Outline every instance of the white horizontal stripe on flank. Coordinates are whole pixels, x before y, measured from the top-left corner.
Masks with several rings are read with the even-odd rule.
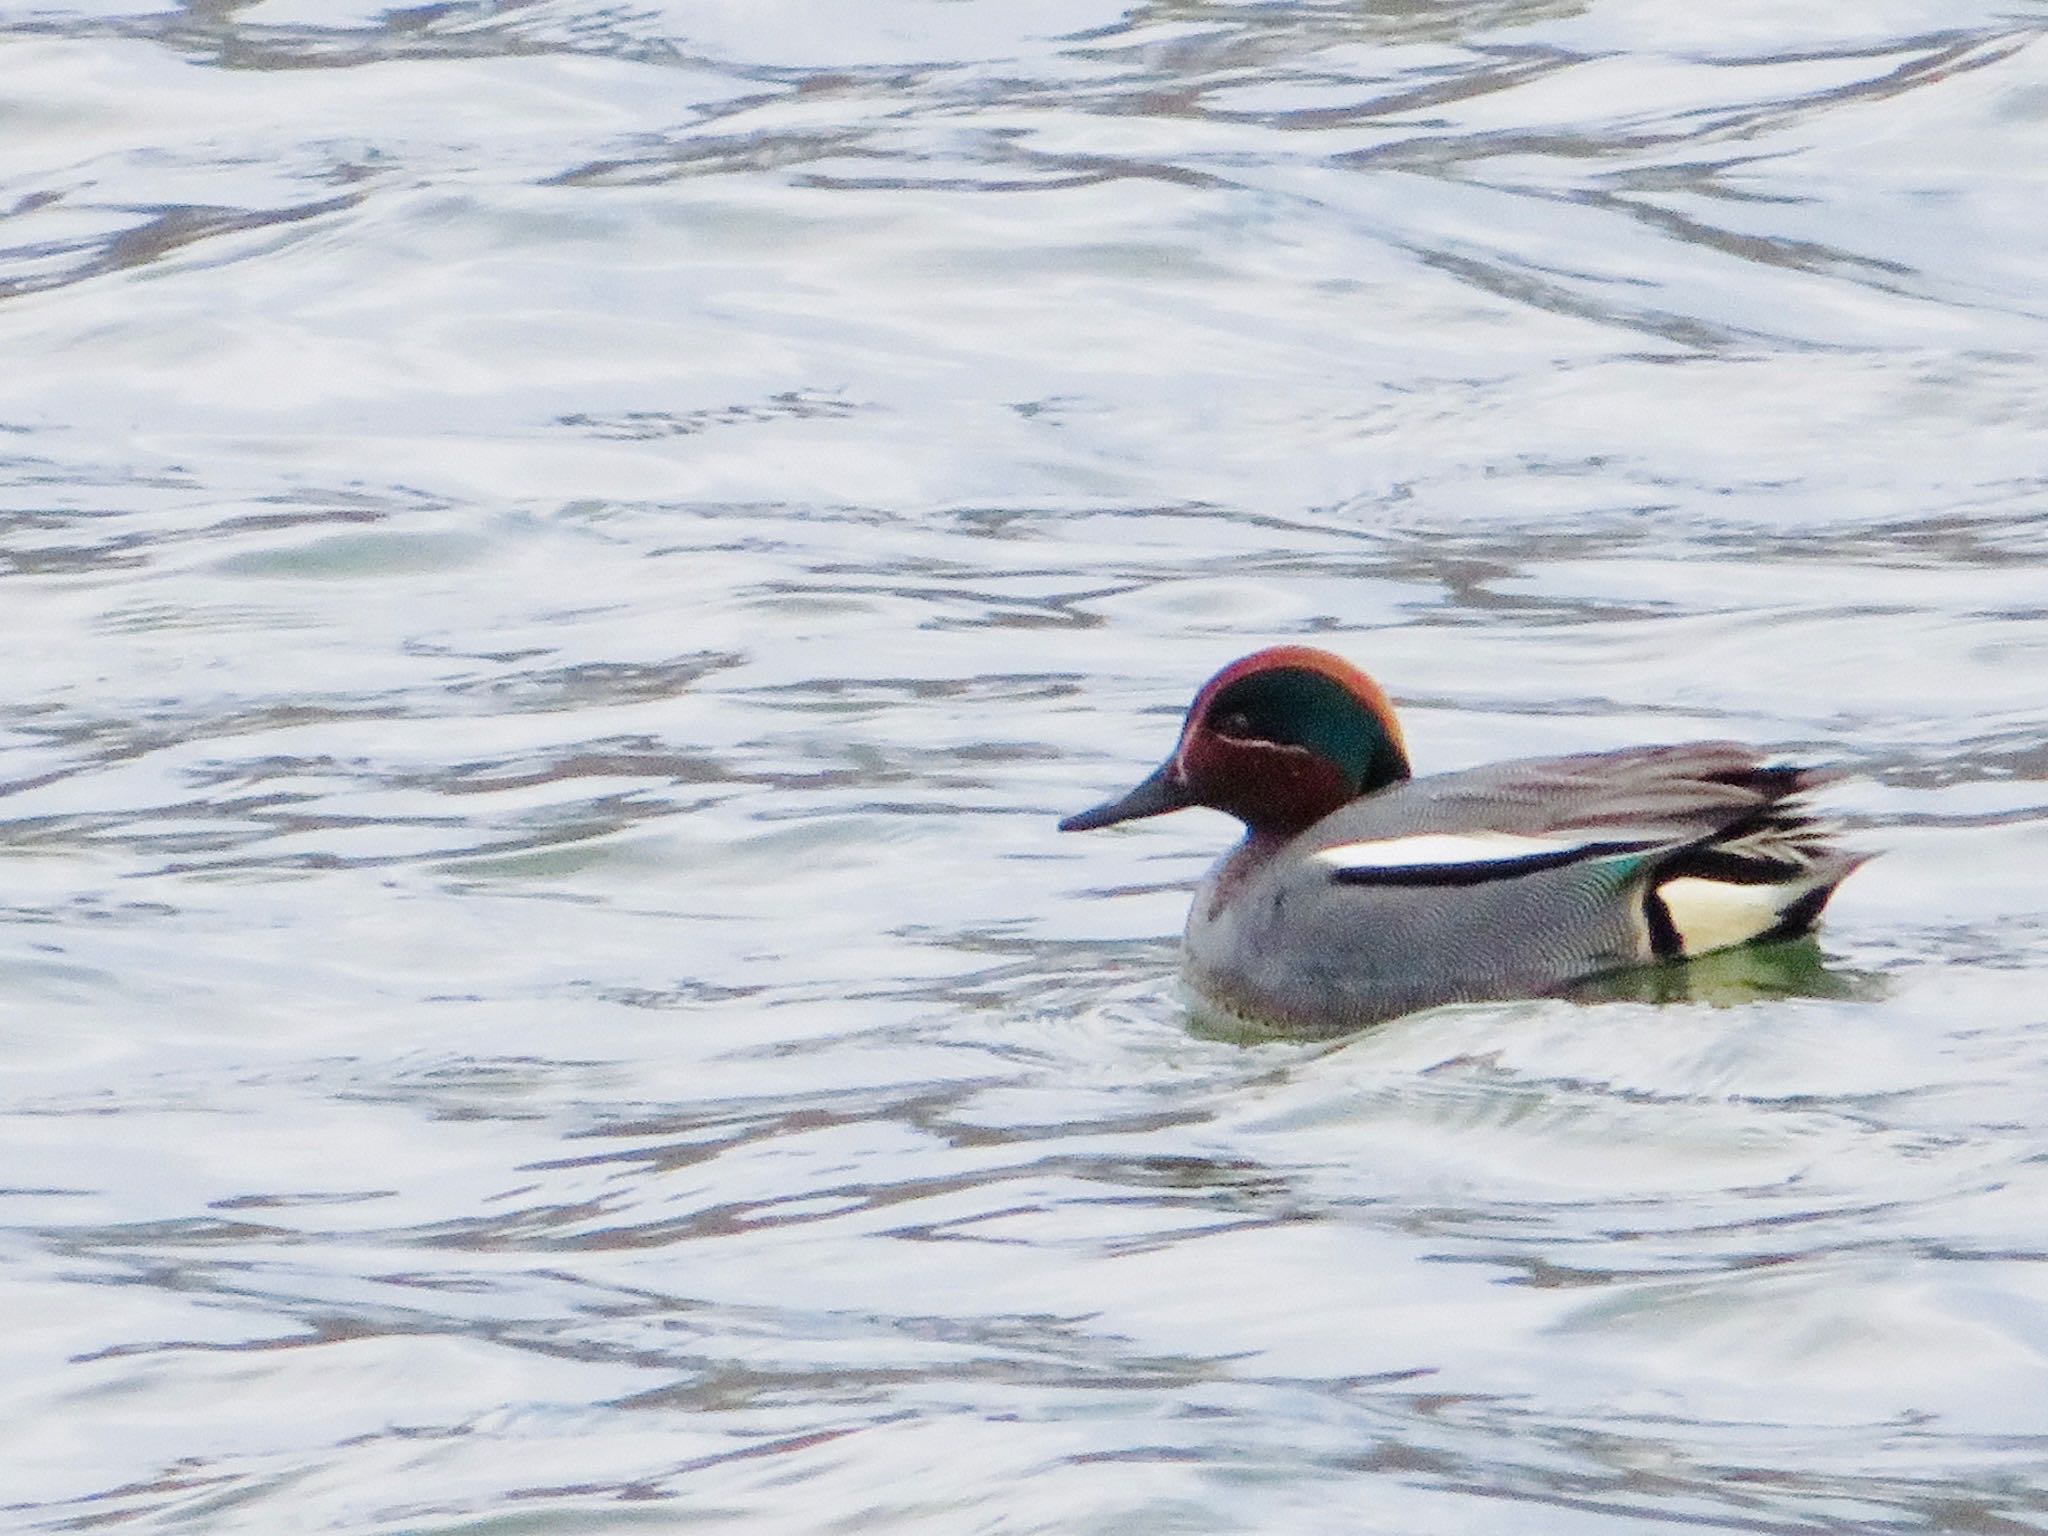
[[[1545,837],[1491,832],[1468,834],[1420,834],[1398,838],[1342,844],[1315,852],[1311,857],[1334,868],[1351,870],[1428,868],[1509,862],[1526,858],[1563,853],[1586,846],[1590,840],[1582,837]]]

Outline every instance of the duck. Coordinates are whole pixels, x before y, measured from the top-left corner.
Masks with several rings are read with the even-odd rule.
[[[1182,941],[1182,973],[1200,1012],[1271,1031],[1342,1033],[1443,1004],[1553,995],[1596,977],[1794,937],[1811,931],[1835,890],[1868,856],[1838,847],[1839,829],[1810,808],[1808,792],[1840,776],[1835,770],[1778,764],[1741,742],[1708,740],[1516,760],[1415,777],[1393,705],[1377,682],[1346,659],[1316,647],[1281,644],[1232,661],[1198,690],[1166,762],[1126,793],[1061,820],[1061,831],[1093,830],[1197,806],[1223,811],[1244,824],[1244,834],[1196,887]]]

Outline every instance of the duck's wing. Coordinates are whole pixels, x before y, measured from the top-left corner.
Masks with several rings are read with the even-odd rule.
[[[1605,889],[1639,891],[1654,952],[1661,956],[1689,955],[1810,927],[1834,886],[1862,860],[1833,846],[1836,827],[1815,815],[1801,797],[1836,775],[1826,771],[1766,763],[1753,749],[1732,742],[1703,742],[1505,763],[1405,783],[1356,802],[1318,825],[1304,854],[1338,886],[1466,887],[1580,866]]]

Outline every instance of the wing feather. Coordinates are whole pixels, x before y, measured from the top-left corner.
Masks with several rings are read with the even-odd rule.
[[[1486,832],[1466,835],[1426,834],[1341,844],[1319,850],[1310,857],[1328,868],[1333,882],[1350,885],[1466,885],[1526,875],[1588,860],[1638,855],[1665,845],[1657,840],[1539,836]]]
[[[1325,845],[1310,854],[1338,884],[1457,885],[1504,879],[1593,859],[1654,860],[1659,872],[1774,883],[1828,858],[1835,828],[1811,814],[1802,797],[1835,776],[1825,771],[1766,764],[1751,747],[1711,741],[1559,758],[1522,760],[1409,782],[1357,802],[1329,827]]]

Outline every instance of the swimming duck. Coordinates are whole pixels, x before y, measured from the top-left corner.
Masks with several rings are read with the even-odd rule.
[[[1738,742],[1708,741],[1518,761],[1414,779],[1393,707],[1379,685],[1349,662],[1323,649],[1280,645],[1227,665],[1198,691],[1167,762],[1125,795],[1062,820],[1061,830],[1088,830],[1197,805],[1223,810],[1245,823],[1246,835],[1200,883],[1184,934],[1184,971],[1199,1003],[1230,1018],[1286,1030],[1335,1033],[1442,1003],[1543,995],[1606,972],[1805,933],[1863,856],[1843,851],[1798,797],[1833,774],[1771,763]]]

